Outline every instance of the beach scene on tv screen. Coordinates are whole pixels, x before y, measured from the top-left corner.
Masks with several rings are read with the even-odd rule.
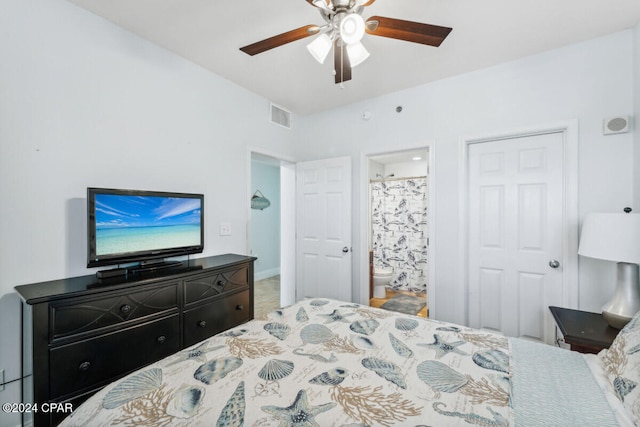
[[[201,200],[197,198],[186,198],[124,195],[96,194],[95,203],[96,237],[96,252],[98,256],[182,247],[196,246],[201,244],[200,222],[201,218]]]

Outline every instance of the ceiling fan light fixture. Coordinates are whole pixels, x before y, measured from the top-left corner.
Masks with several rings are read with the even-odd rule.
[[[340,23],[340,36],[344,43],[350,45],[355,43],[359,43],[365,33],[365,23],[363,18],[359,14],[355,13],[351,13],[342,19]]]
[[[369,57],[369,53],[361,42],[356,43],[347,45],[346,49],[349,59],[351,67],[355,67],[365,61]]]
[[[332,49],[333,43],[330,37],[325,33],[323,33],[317,37],[310,43],[307,46],[307,48],[311,54],[318,62],[322,64],[326,58],[331,49]]]
[[[452,30],[452,28],[379,16],[371,16],[365,21],[362,17],[363,10],[377,0],[306,0],[307,3],[317,8],[326,23],[322,26],[308,25],[276,35],[240,48],[242,52],[252,56],[304,38],[316,35],[318,37],[306,46],[309,52],[322,65],[329,53],[333,50],[333,72],[335,83],[340,85],[352,79],[352,68],[366,60],[370,55],[361,42],[365,33],[375,36],[399,40],[437,47],[442,43]]]

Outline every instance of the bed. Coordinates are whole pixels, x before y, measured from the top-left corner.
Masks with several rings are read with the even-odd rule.
[[[596,355],[585,355],[554,347],[455,325],[324,298],[315,298],[302,301],[215,336],[133,373],[107,386],[84,403],[62,422],[62,426],[111,425],[134,426],[446,426],[632,426],[640,421],[640,345],[640,312],[621,332],[611,348]]]

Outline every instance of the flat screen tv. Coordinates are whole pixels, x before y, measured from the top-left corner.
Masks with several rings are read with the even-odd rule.
[[[204,195],[198,194],[95,188],[87,188],[87,234],[88,240],[87,267],[143,262],[203,252],[204,246]]]

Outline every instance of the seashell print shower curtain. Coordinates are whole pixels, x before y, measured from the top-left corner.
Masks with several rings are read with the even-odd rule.
[[[389,286],[393,289],[421,293],[425,293],[427,289],[428,270],[427,259],[427,243],[428,235],[427,222],[428,218],[427,193],[427,177],[421,177],[374,182],[370,184],[372,218],[372,240],[374,260],[374,267],[393,268],[394,274]]]

